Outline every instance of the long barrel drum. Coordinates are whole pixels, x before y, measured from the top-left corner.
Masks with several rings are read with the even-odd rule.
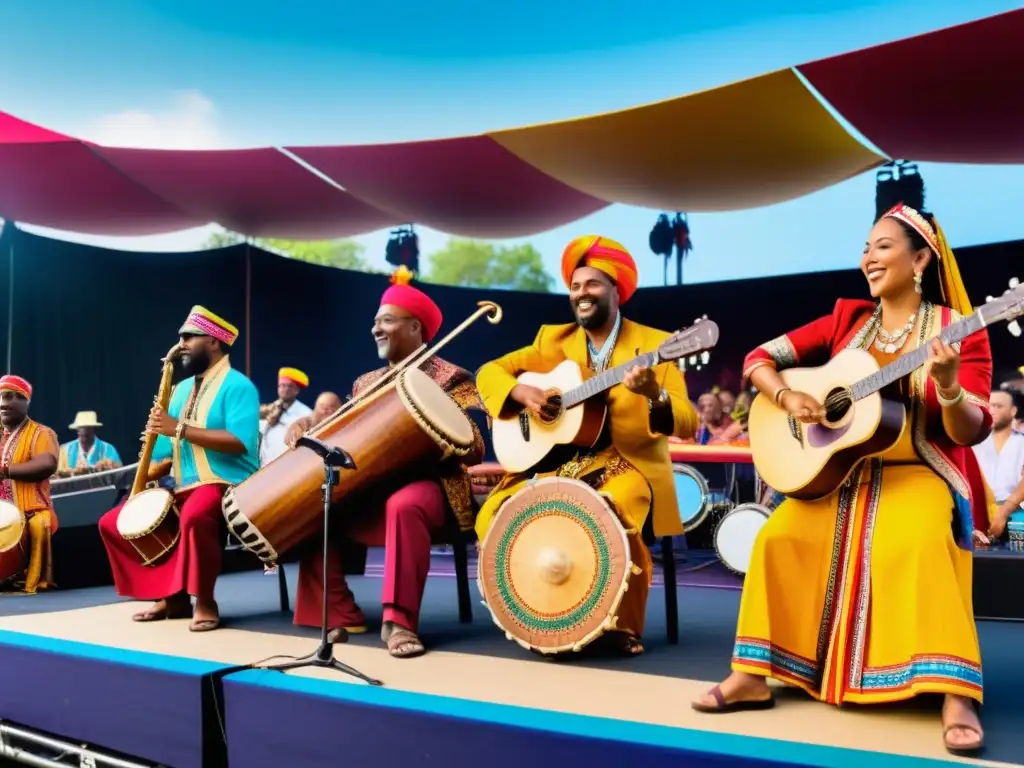
[[[360,395],[309,433],[330,446],[344,449],[353,459],[355,470],[341,470],[339,481],[331,491],[334,505],[375,488],[380,482],[413,469],[436,464],[452,456],[465,456],[473,445],[473,423],[457,403],[418,366],[484,313],[492,324],[501,321],[501,308],[490,302],[480,302],[480,309],[425,354],[416,354],[366,394]],[[322,460],[313,452],[302,448],[286,452],[239,484],[226,490],[221,507],[230,531],[245,548],[270,565],[289,550],[318,534],[323,524],[322,488],[325,476]]]

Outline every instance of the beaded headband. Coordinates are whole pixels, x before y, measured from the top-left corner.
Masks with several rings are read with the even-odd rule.
[[[936,232],[928,221],[916,210],[900,202],[884,214],[882,218],[891,218],[901,221],[915,230],[926,242],[940,260],[942,259],[942,252],[939,246]]]

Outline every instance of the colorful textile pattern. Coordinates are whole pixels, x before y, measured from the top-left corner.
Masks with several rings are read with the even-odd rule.
[[[563,252],[561,265],[562,277],[567,287],[571,285],[573,272],[580,266],[589,266],[599,270],[609,276],[618,286],[620,304],[625,304],[636,291],[638,279],[638,270],[633,258],[622,244],[608,238],[596,235],[588,235],[574,239],[568,244]]]
[[[226,430],[242,442],[246,449],[242,455],[231,455],[203,448],[188,441],[159,436],[155,444],[152,459],[155,463],[171,458],[176,495],[206,484],[239,484],[259,468],[258,448],[259,436],[259,399],[257,390],[250,380],[238,371],[232,368],[226,355],[207,371],[197,392],[195,376],[185,379],[175,387],[167,413],[177,420],[202,429]]]
[[[0,377],[0,392],[5,391],[12,391],[21,394],[25,397],[30,400],[32,396],[32,386],[27,380],[19,376],[9,374]]]
[[[238,328],[202,306],[196,305],[192,309],[185,322],[179,330],[179,335],[187,334],[211,336],[231,346],[238,337]]]
[[[402,308],[409,312],[423,324],[424,341],[429,342],[438,332],[443,322],[443,316],[439,307],[422,291],[409,285],[414,274],[402,265],[391,276],[391,285],[383,294],[379,306],[390,305]]]
[[[296,368],[288,367],[283,367],[279,369],[278,379],[279,377],[279,383],[284,382],[288,382],[293,383],[302,388],[309,387],[309,379],[307,374]]]

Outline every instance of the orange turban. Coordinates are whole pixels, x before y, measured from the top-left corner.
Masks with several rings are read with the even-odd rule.
[[[594,235],[587,235],[575,239],[569,243],[563,252],[561,266],[563,280],[567,287],[571,285],[573,272],[580,266],[590,266],[608,275],[618,286],[620,304],[625,304],[637,289],[638,272],[634,259],[622,244],[605,237]]]

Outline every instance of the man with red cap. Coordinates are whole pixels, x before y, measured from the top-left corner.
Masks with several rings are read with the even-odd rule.
[[[13,524],[17,518],[0,520],[0,539],[4,545],[13,545],[0,560],[0,582],[10,581],[28,595],[53,586],[51,548],[51,539],[58,526],[51,499],[49,479],[57,469],[59,446],[55,431],[28,418],[28,412],[33,390],[29,382],[20,376],[6,375],[0,378],[0,424],[2,428],[0,439],[0,500],[14,506],[0,510],[0,515],[12,514],[24,516],[28,535],[27,556],[19,541],[7,542],[5,536],[13,533],[20,537],[23,527]]]
[[[619,609],[617,631],[608,634],[615,650],[630,656],[644,652],[641,640],[653,563],[641,535],[648,515],[652,513],[656,536],[682,535],[667,437],[692,438],[700,424],[679,367],[674,363],[664,363],[651,368],[632,367],[621,384],[607,391],[608,416],[603,434],[592,449],[544,462],[529,474],[508,474],[494,489],[482,506],[475,525],[479,541],[483,541],[496,512],[532,477],[560,476],[584,481],[613,500],[614,509],[626,531],[635,570]],[[619,306],[628,301],[638,287],[635,261],[622,245],[608,238],[590,235],[574,239],[563,252],[562,271],[575,321],[565,325],[542,325],[533,344],[480,367],[476,381],[487,411],[495,417],[526,408],[538,414],[550,408],[546,394],[538,388],[518,383],[517,377],[526,372],[546,372],[568,359],[596,373],[625,364],[640,354],[654,351],[670,334],[623,319]]]
[[[475,513],[470,481],[464,467],[481,462],[484,452],[483,440],[474,423],[474,444],[467,456],[447,460],[439,473],[435,465],[423,468],[422,472],[405,473],[374,502],[338,516],[340,533],[367,546],[385,546],[382,639],[393,657],[406,658],[421,655],[426,650],[418,634],[419,611],[430,562],[431,533],[444,525],[449,509],[463,531],[472,531]],[[401,266],[392,277],[392,285],[384,292],[372,329],[379,357],[387,364],[358,378],[351,389],[353,398],[435,337],[443,323],[441,310],[426,294],[409,284],[413,274]],[[327,563],[322,562],[322,542],[310,542],[311,550],[301,559],[294,622],[298,625],[320,627],[324,584],[328,593],[328,626],[333,630],[359,633],[367,631],[365,619],[346,583],[339,551],[332,547]],[[435,356],[419,366],[464,409],[482,407],[471,373]],[[308,417],[293,424],[287,437],[291,446],[311,421]]]

